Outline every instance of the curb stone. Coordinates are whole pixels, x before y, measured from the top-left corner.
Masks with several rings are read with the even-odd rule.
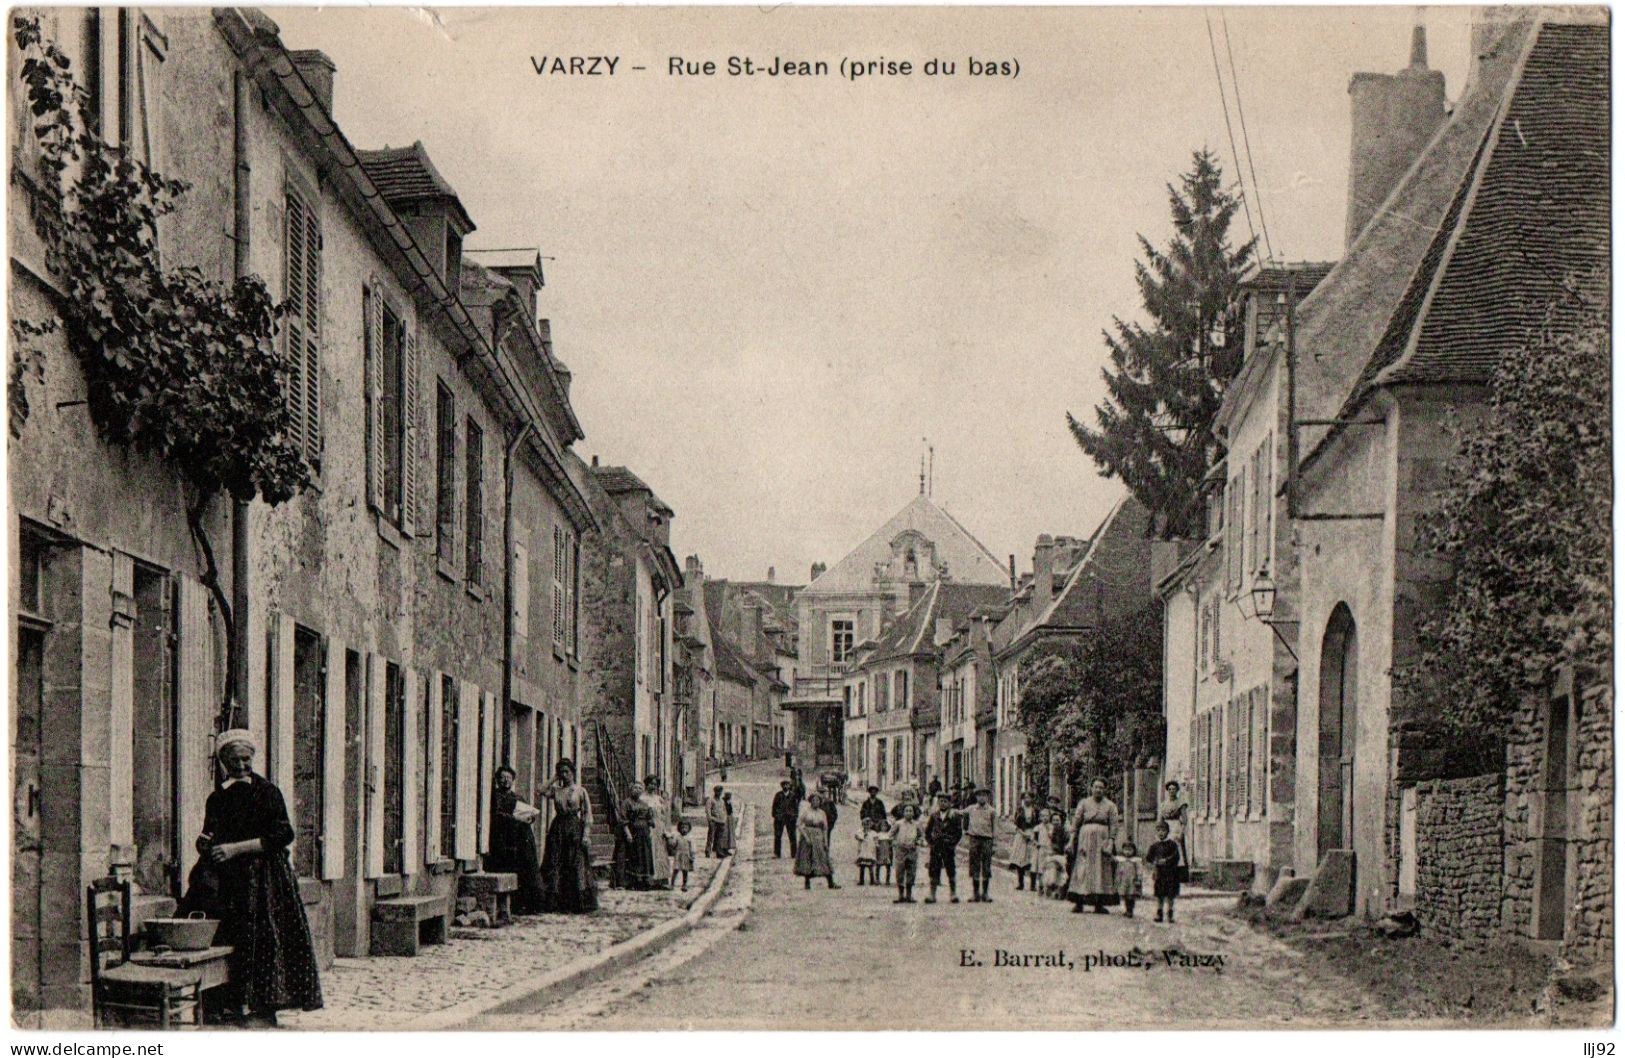
[[[398,1031],[425,1031],[455,1029],[498,1028],[502,1026],[485,1023],[486,1019],[526,1008],[552,1003],[616,973],[627,966],[662,949],[694,928],[711,910],[727,884],[737,857],[732,855],[722,862],[703,891],[692,901],[687,912],[543,976],[508,987],[494,995],[421,1015],[400,1025]],[[754,805],[747,805],[740,819],[740,829],[754,825]]]

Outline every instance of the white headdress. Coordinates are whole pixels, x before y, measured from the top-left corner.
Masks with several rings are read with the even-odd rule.
[[[233,728],[220,733],[216,738],[215,749],[216,756],[228,746],[236,744],[245,746],[252,752],[257,754],[258,748],[256,736],[249,730],[244,728]]]

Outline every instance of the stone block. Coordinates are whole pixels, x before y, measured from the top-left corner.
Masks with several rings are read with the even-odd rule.
[[[1240,892],[1249,888],[1256,872],[1256,866],[1252,861],[1240,860],[1215,860],[1211,864],[1207,873],[1206,883],[1210,888],[1226,891]]]
[[[1280,874],[1266,896],[1266,908],[1272,909],[1281,908],[1288,910],[1295,908],[1310,884],[1310,879],[1297,877],[1293,873],[1290,868],[1283,868]]]
[[[1355,855],[1352,849],[1334,849],[1327,852],[1316,869],[1294,911],[1294,919],[1343,917],[1352,913],[1354,904]]]

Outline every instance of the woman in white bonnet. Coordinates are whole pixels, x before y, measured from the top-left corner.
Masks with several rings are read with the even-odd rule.
[[[236,1002],[246,1007],[252,1023],[274,1026],[278,1009],[319,1010],[322,998],[311,934],[287,851],[295,836],[280,789],[251,768],[257,747],[254,735],[246,729],[230,729],[216,739],[216,755],[223,778],[206,802],[204,826],[195,846],[214,874],[221,925],[217,943],[232,946],[231,982]]]

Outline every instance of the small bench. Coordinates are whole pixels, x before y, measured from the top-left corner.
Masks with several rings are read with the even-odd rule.
[[[508,926],[512,921],[511,903],[513,895],[518,889],[517,875],[513,873],[491,872],[473,872],[462,875],[459,881],[459,892],[461,896],[475,899],[480,910],[484,911],[492,927]]]
[[[370,952],[374,956],[416,956],[421,944],[444,944],[447,940],[448,902],[445,897],[426,895],[397,897],[375,901],[373,907]]]

